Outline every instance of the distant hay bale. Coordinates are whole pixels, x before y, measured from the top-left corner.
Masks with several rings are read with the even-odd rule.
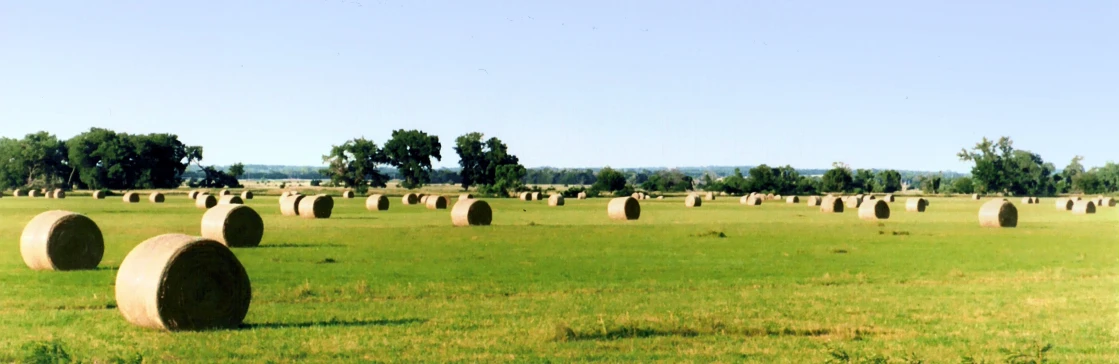
[[[608,204],[607,212],[610,218],[616,220],[635,220],[639,219],[641,211],[639,202],[631,197],[619,197],[611,200]]]
[[[149,196],[148,200],[152,203],[164,203],[165,199],[165,197],[162,193],[156,192],[152,192]]]
[[[885,201],[889,203],[891,203],[895,202],[895,198],[893,194],[885,194],[882,199]]]
[[[232,195],[232,192],[230,190],[226,189],[222,189],[219,193],[218,196],[227,196]]]
[[[375,194],[368,197],[366,201],[366,207],[368,211],[385,211],[389,209],[389,200],[386,196],[379,194]]]
[[[877,198],[872,194],[868,194],[864,196],[863,197],[862,201],[865,202],[867,202],[871,200],[875,200]]]
[[[66,195],[65,191],[61,189],[54,189],[51,194],[51,198],[58,199],[64,199]]]
[[[100,190],[93,192],[92,197],[95,199],[103,199],[106,197],[104,191]]]
[[[713,201],[716,199],[716,195],[712,192],[707,192],[705,198],[705,199],[709,201]]]
[[[519,195],[519,199],[522,201],[531,201],[531,194],[528,192],[521,192]]]
[[[1075,201],[1079,201],[1083,199],[1082,198],[1081,196],[1070,196],[1070,199],[1075,202]]]
[[[555,194],[551,196],[550,196],[548,201],[548,205],[552,207],[564,206],[565,204],[565,197],[559,194]]]
[[[752,195],[754,196],[749,196],[746,200],[746,205],[751,206],[757,206],[762,205],[764,197],[763,195]]]
[[[196,199],[197,196],[200,192],[197,190],[192,190],[188,192],[187,196],[191,199]]]
[[[978,194],[973,194],[972,196],[972,200],[980,200],[980,195]]]
[[[347,191],[349,190],[342,192],[342,197],[346,199],[353,199],[355,195],[353,191]]]
[[[1116,206],[1116,203],[1114,199],[1110,197],[1105,197],[1101,199],[1098,207],[1112,207]]]
[[[32,189],[28,191],[27,196],[33,198],[38,196],[39,195],[39,191],[34,189]]]
[[[1080,215],[1087,214],[1096,214],[1096,205],[1094,201],[1090,200],[1082,200],[1080,201],[1076,201],[1071,211],[1074,214]]]
[[[821,198],[817,196],[809,196],[806,200],[806,204],[809,206],[820,206],[821,202]]]
[[[727,196],[727,193],[725,191],[721,191],[719,194],[719,196]]]
[[[691,193],[693,194],[688,194],[685,198],[685,207],[702,207],[702,200],[697,194]]]
[[[240,195],[240,196],[242,199],[243,200],[251,200],[254,198],[254,194],[250,191],[243,191]]]
[[[418,203],[419,199],[419,198],[416,194],[412,193],[408,193],[403,196],[401,201],[403,205],[413,205]]]
[[[909,198],[906,203],[906,212],[925,212],[928,205],[928,201],[923,198]]]
[[[139,195],[135,192],[126,192],[122,197],[122,201],[126,203],[138,203],[140,200]]]
[[[22,191],[18,189],[15,189],[13,192],[13,197],[20,197],[22,195]]]
[[[222,204],[210,209],[203,215],[201,223],[201,236],[218,242],[229,247],[254,247],[259,245],[263,236],[264,228],[262,219],[257,212],[248,206],[237,204]]]
[[[196,200],[195,199],[195,204],[196,208],[203,209],[210,209],[218,204],[217,198],[212,195],[206,194],[200,194]]]
[[[483,226],[490,225],[492,221],[492,211],[488,203],[482,200],[472,199],[464,199],[457,202],[453,207],[451,212],[452,224],[457,227],[476,226]]]
[[[882,200],[867,200],[862,203],[858,210],[858,217],[863,220],[884,220],[890,218],[890,209],[888,203]]]
[[[33,218],[25,227],[20,238],[20,251],[25,264],[33,270],[78,270],[95,269],[103,257],[104,249],[104,241],[101,231],[93,221],[84,215],[67,211],[54,210],[41,213]]]
[[[587,193],[585,192],[579,192],[577,196],[578,201],[579,200],[583,200],[587,199]]]
[[[420,195],[419,200],[419,204],[424,205],[426,205],[428,200],[430,196],[426,195]]]
[[[1033,200],[1032,197],[1025,197],[1021,199],[1021,202],[1024,204],[1033,204]]]
[[[460,194],[458,197],[459,200],[469,199],[473,199],[475,197],[471,194],[468,193],[464,194]]]
[[[1018,219],[1018,212],[1015,206],[1010,202],[1004,199],[996,199],[983,204],[979,211],[979,222],[982,227],[1009,228],[1016,227]]]
[[[530,200],[534,201],[538,201],[541,200],[541,193],[539,192],[532,192],[531,195],[532,199]]]
[[[635,192],[631,194],[631,198],[632,197],[636,199],[641,200],[642,198],[642,194],[639,192]]]
[[[447,209],[448,201],[447,197],[441,196],[431,196],[426,196],[426,205],[427,209],[435,210],[438,209]]]
[[[663,196],[658,196],[657,199],[660,200],[664,200],[665,197]]]
[[[213,329],[234,329],[241,325],[249,309],[252,292],[249,278],[243,266],[229,248],[214,240],[179,234],[165,234],[148,239],[131,250],[120,265],[115,282],[115,295],[117,307],[129,323],[140,327],[170,331],[195,331]]]
[[[1055,206],[1057,210],[1062,211],[1071,211],[1075,203],[1076,202],[1069,198],[1058,198],[1055,202]]]
[[[293,196],[281,197],[280,205],[281,213],[284,216],[299,216],[299,208],[300,202],[307,196],[301,195],[291,195]]]
[[[844,210],[844,203],[841,198],[833,196],[827,196],[822,199],[821,203],[821,207],[820,211],[824,213],[842,213]]]
[[[782,200],[783,198],[783,196],[779,194],[774,196],[774,200]]]
[[[218,205],[230,205],[234,204],[239,205],[244,205],[244,200],[240,196],[234,195],[227,195],[221,197],[218,201]]]
[[[745,196],[741,196],[739,200],[739,203],[744,205],[745,203],[746,205],[747,199],[751,196],[747,195],[743,195]]]
[[[863,202],[862,200],[862,196],[861,195],[858,195],[854,196],[849,196],[845,199],[846,207],[849,208],[859,208]]]
[[[320,194],[313,196],[308,196],[302,199],[299,203],[298,215],[301,217],[311,219],[323,219],[331,217],[332,212],[334,205],[333,198],[327,195]]]
[[[797,196],[788,196],[786,199],[786,203],[789,204],[795,204],[800,202],[799,197]]]

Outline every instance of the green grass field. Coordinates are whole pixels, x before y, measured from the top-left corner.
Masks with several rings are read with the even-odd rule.
[[[162,233],[198,234],[202,213],[183,195],[171,195],[166,204],[124,204],[117,198],[98,200],[76,196],[61,200],[0,198],[0,237],[7,242],[0,251],[0,362],[23,360],[35,342],[58,342],[73,358],[100,362],[141,356],[148,362],[294,361],[479,362],[824,362],[847,354],[854,363],[887,358],[892,362],[958,363],[971,356],[978,362],[1004,362],[1009,355],[1052,343],[1047,359],[1065,363],[1119,363],[1119,209],[1110,208],[1086,217],[1055,211],[1050,198],[1037,205],[1018,204],[1020,220],[1018,229],[980,229],[976,215],[981,202],[958,198],[934,198],[927,213],[904,213],[904,199],[891,204],[892,218],[882,223],[858,221],[855,211],[829,215],[802,204],[767,203],[748,207],[729,197],[687,210],[680,198],[643,202],[640,221],[615,222],[606,218],[606,199],[568,200],[565,207],[551,208],[544,202],[489,200],[495,212],[493,227],[453,228],[447,210],[434,211],[393,200],[389,212],[366,212],[363,199],[337,200],[332,219],[312,220],[280,216],[276,197],[260,197],[248,203],[262,215],[267,229],[261,247],[233,250],[252,278],[254,299],[243,330],[173,333],[144,330],[129,325],[114,306],[115,269],[134,245]],[[34,215],[53,208],[85,213],[99,224],[108,246],[98,271],[35,272],[23,265],[18,248],[21,229]]]

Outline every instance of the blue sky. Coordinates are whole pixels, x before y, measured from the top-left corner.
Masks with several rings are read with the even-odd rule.
[[[1119,109],[1119,2],[1111,1],[548,1],[399,1],[246,0],[240,1],[6,1],[0,4],[0,136],[16,137],[42,129],[66,138],[95,126],[133,133],[172,132],[189,144],[205,146],[205,163],[318,164],[330,146],[360,135],[383,143],[394,128],[417,128],[440,136],[444,146],[442,165],[454,166],[453,138],[473,130],[503,139],[526,166],[671,166],[790,164],[799,168],[827,167],[839,160],[858,168],[967,171],[954,154],[984,137],[1011,136],[1018,148],[1032,150],[1062,168],[1076,154],[1084,155],[1088,166],[1118,159]]]

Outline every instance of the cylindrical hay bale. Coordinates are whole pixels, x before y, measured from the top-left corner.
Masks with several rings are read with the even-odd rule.
[[[1096,213],[1096,205],[1094,201],[1090,200],[1075,201],[1073,208],[1071,210],[1073,214],[1081,215],[1084,214],[1092,214]]]
[[[548,205],[553,207],[564,206],[565,204],[565,199],[562,195],[558,194],[555,194],[550,196],[548,201]]]
[[[254,196],[254,194],[250,191],[243,191],[240,195],[240,196],[242,199],[243,200],[252,200]]]
[[[886,194],[882,199],[887,202],[890,203],[891,203],[895,202],[895,198],[893,194]]]
[[[33,189],[28,191],[27,196],[33,198],[38,196],[39,194],[39,192],[37,190]]]
[[[240,205],[244,204],[244,200],[240,196],[234,195],[225,195],[227,196],[222,196],[218,202],[219,205],[225,205],[236,204]]]
[[[51,198],[60,199],[64,199],[65,197],[65,193],[66,192],[61,189],[56,189],[52,191],[52,195]]]
[[[527,192],[521,192],[519,195],[519,199],[522,201],[530,201],[531,199],[531,195]]]
[[[872,194],[868,194],[864,196],[863,197],[862,201],[865,202],[869,201],[870,200],[874,200],[877,198]]]
[[[99,190],[93,192],[92,197],[95,199],[103,199],[105,198],[105,194],[103,191]]]
[[[587,199],[587,193],[585,192],[579,192],[576,199],[583,200]]]
[[[165,196],[161,193],[158,192],[154,192],[149,195],[149,202],[154,203],[164,203],[165,199]]]
[[[786,199],[786,203],[789,204],[794,204],[799,203],[799,197],[797,196],[788,196]]]
[[[1083,199],[1082,198],[1081,196],[1071,196],[1070,199],[1075,202],[1075,201],[1079,201]]]
[[[299,206],[302,201],[307,196],[301,195],[291,195],[293,196],[281,197],[280,209],[283,216],[299,216]]]
[[[419,200],[419,204],[424,205],[426,205],[429,196],[425,195],[420,195]]]
[[[1032,197],[1033,203],[1034,204],[1040,204],[1041,202],[1040,198],[1036,197]]]
[[[367,210],[372,211],[384,211],[389,209],[389,200],[385,195],[376,194],[368,197],[366,201],[366,206]]]
[[[151,238],[132,249],[121,264],[116,276],[115,295],[118,308],[129,323],[146,328],[171,331],[188,331],[237,328],[245,318],[251,302],[251,285],[245,269],[229,248],[211,239],[178,234],[167,234]]]
[[[1025,197],[1021,200],[1023,204],[1033,204],[1033,199],[1030,197]]]
[[[860,207],[863,201],[862,202],[862,197],[861,195],[857,195],[855,196],[850,196],[846,198],[846,207],[849,208],[856,208]]]
[[[258,213],[248,206],[236,204],[217,205],[206,212],[203,216],[201,224],[201,236],[218,242],[230,247],[254,247],[259,245],[263,236],[264,228],[262,219]]]
[[[355,196],[353,191],[345,191],[342,193],[342,197],[346,199],[351,199]]]
[[[128,203],[138,203],[140,199],[138,194],[134,192],[126,192],[122,197],[123,202]]]
[[[757,206],[762,205],[764,197],[763,195],[752,195],[754,196],[749,196],[746,201],[746,205],[751,206]]]
[[[978,194],[973,194],[972,197],[973,200],[980,200],[980,195]]]
[[[534,201],[538,201],[542,199],[541,197],[541,193],[539,192],[533,192],[531,193],[532,197],[533,202]]]
[[[928,201],[923,198],[909,198],[906,203],[906,212],[925,212],[928,205]]]
[[[984,204],[979,211],[979,219],[981,227],[1012,228],[1017,226],[1018,214],[1016,207],[1010,202],[1004,199],[995,199]]]
[[[750,197],[749,195],[745,195],[745,196],[740,197],[739,202],[744,205],[746,204],[749,197]]]
[[[22,191],[18,189],[17,189],[13,191],[13,197],[20,197],[22,195]]]
[[[196,200],[195,199],[195,204],[196,208],[203,209],[208,209],[213,207],[217,205],[218,201],[213,195],[205,194],[200,194]]]
[[[95,269],[103,257],[104,245],[102,233],[96,224],[86,216],[74,212],[54,210],[41,213],[32,219],[23,230],[20,241],[20,251],[26,265],[33,270],[72,270]]]
[[[776,200],[782,200],[783,198],[783,196],[781,195],[775,195],[774,198]]]
[[[460,194],[458,198],[459,200],[472,199],[475,197],[471,194],[467,193],[468,194]]]
[[[702,206],[702,199],[698,195],[694,194],[690,194],[685,197],[685,207],[698,207]]]
[[[842,213],[844,210],[844,204],[841,198],[833,196],[827,196],[822,199],[821,204],[821,212],[828,213]]]
[[[492,221],[492,211],[488,203],[482,200],[472,199],[464,199],[459,201],[452,207],[451,216],[453,225],[457,227],[490,225]]]
[[[427,209],[435,210],[438,209],[447,209],[448,201],[447,197],[441,196],[426,196],[426,205]]]
[[[232,193],[231,191],[227,189],[224,189],[220,191],[218,196],[228,196],[232,195]]]
[[[716,196],[714,192],[707,192],[706,195],[705,199],[709,201],[714,201],[716,198]]]
[[[319,195],[304,197],[299,203],[299,208],[298,213],[300,217],[312,219],[319,219],[328,218],[331,216],[334,205],[333,198],[327,195]]]
[[[859,208],[858,213],[859,218],[863,220],[884,220],[889,218],[890,214],[889,204],[881,200],[870,200],[868,201],[864,201]]]
[[[1071,199],[1067,198],[1057,198],[1055,204],[1056,209],[1060,211],[1067,211],[1072,210],[1073,206],[1075,202]]]
[[[402,200],[401,200],[403,205],[413,205],[419,202],[419,197],[415,194],[411,193],[403,195]]]
[[[632,197],[639,200],[642,199],[642,194],[639,192],[635,192],[631,194],[631,198]]]
[[[806,199],[806,204],[809,206],[820,206],[821,200],[821,198],[817,196],[811,196]]]
[[[1103,200],[1102,198],[1098,207],[1113,207],[1117,204],[1116,203],[1114,199],[1110,197],[1104,197]]]
[[[631,197],[619,197],[611,200],[608,205],[608,215],[611,219],[618,220],[635,220],[639,219],[641,210],[639,203],[637,200]]]
[[[657,199],[660,200],[664,200],[665,197],[663,196],[658,196]]]
[[[197,199],[196,198],[199,193],[199,191],[197,190],[192,190],[188,192],[188,197],[193,200],[193,199]]]

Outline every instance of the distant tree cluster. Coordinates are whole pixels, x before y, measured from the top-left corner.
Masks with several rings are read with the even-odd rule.
[[[519,163],[519,158],[510,153],[506,144],[496,137],[492,137],[484,141],[484,134],[476,132],[472,132],[458,137],[454,149],[460,158],[460,182],[464,190],[477,186],[479,193],[498,196],[509,196],[512,192],[523,188],[527,171],[525,167]]]
[[[328,153],[321,158],[328,167],[320,170],[320,174],[331,179],[332,184],[351,188],[360,193],[366,193],[369,187],[385,187],[390,177],[381,171],[381,165],[395,166],[401,177],[401,186],[408,189],[416,189],[430,182],[432,167],[431,159],[441,160],[439,137],[416,130],[400,130],[392,131],[392,137],[380,148],[375,142],[362,138],[353,139],[332,147]]]

